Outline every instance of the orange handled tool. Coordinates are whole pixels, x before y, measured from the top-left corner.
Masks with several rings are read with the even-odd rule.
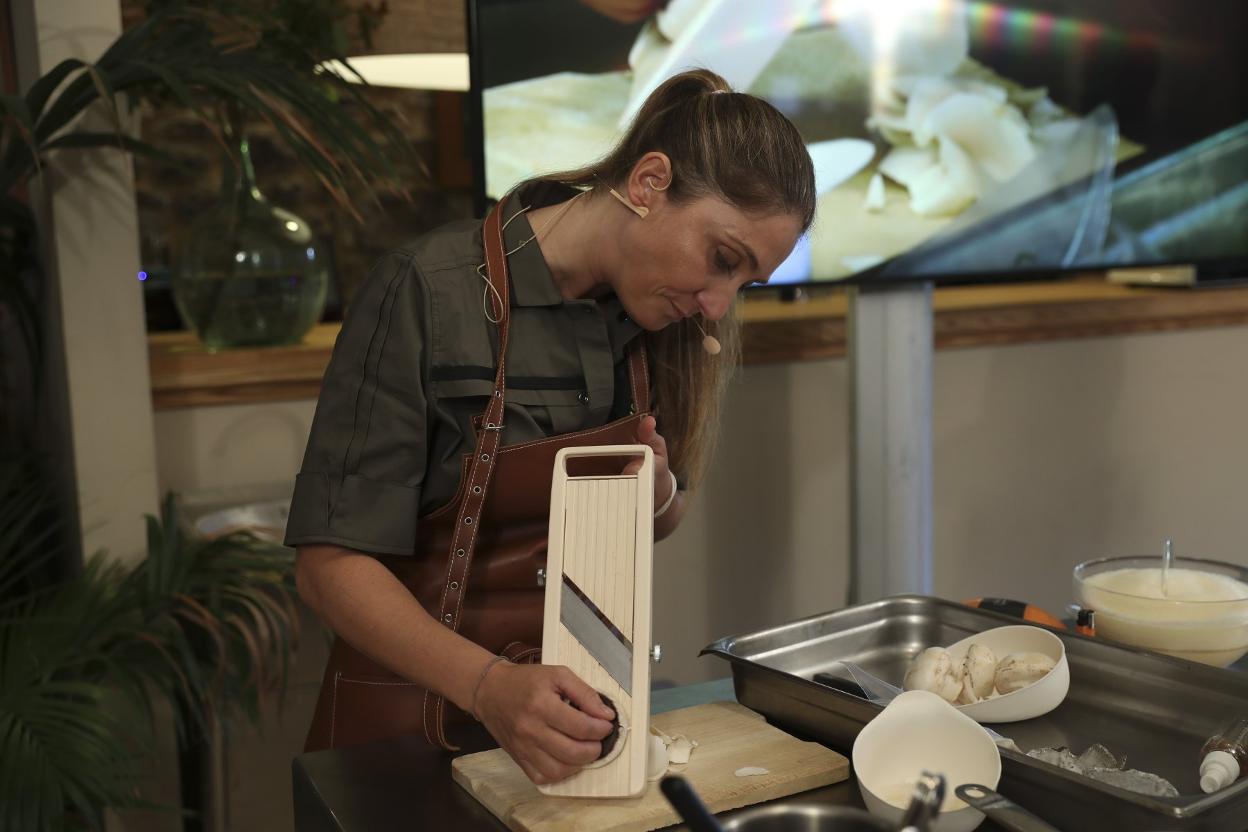
[[[1010,599],[998,598],[977,598],[961,602],[968,606],[1000,613],[1014,617],[1030,623],[1038,624],[1057,629],[1067,629],[1065,624],[1058,617],[1039,607],[1023,602]]]

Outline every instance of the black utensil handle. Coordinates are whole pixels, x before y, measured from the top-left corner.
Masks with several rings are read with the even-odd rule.
[[[859,698],[870,701],[870,697],[864,689],[854,681],[826,672],[820,672],[813,675],[812,680],[817,683]]]
[[[955,790],[956,796],[974,808],[983,812],[996,823],[1013,832],[1060,832],[1056,828],[997,792],[979,784],[961,784]]]
[[[692,788],[684,778],[674,775],[663,776],[660,782],[660,789],[669,802],[692,832],[723,832],[722,827],[702,802]]]

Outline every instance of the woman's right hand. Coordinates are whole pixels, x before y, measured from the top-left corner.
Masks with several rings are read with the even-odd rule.
[[[610,732],[613,713],[602,701],[597,692],[564,666],[519,665],[502,662],[487,672],[478,689],[476,704],[477,716],[490,733],[513,758],[529,778],[537,785],[550,784],[567,778],[598,758],[602,749],[601,741]]]

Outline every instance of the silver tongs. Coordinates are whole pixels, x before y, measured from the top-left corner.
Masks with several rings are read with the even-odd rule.
[[[945,795],[946,785],[944,775],[923,771],[919,777],[912,792],[910,802],[902,818],[900,832],[929,832],[932,821],[938,814]]]

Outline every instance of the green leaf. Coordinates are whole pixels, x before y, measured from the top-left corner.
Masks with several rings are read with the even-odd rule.
[[[25,97],[30,112],[36,119],[41,114],[43,109],[53,92],[74,72],[86,66],[84,61],[74,58],[69,58],[64,60],[47,73],[32,84]]]
[[[46,140],[71,121],[79,117],[99,95],[89,73],[83,72],[72,80],[48,102],[36,123],[34,134],[37,142]]]
[[[59,529],[48,521],[53,498],[52,483],[38,475],[38,461],[31,453],[0,460],[0,555],[0,614],[12,603],[23,603],[18,591],[31,585],[31,579],[51,565],[60,555],[53,543]]]
[[[37,174],[40,170],[40,163],[35,128],[35,124],[26,100],[20,97],[6,94],[0,96],[0,109],[5,117],[5,127],[12,125],[20,138]],[[10,152],[19,150],[18,146],[12,146]]]
[[[87,72],[99,98],[106,103],[113,120],[117,135],[121,135],[123,129],[112,86],[104,69],[97,65],[87,65]]]
[[[206,123],[210,118],[197,101],[191,90],[176,73],[161,65],[137,57],[130,62],[135,67],[146,71],[167,88],[181,105],[194,112]]]

